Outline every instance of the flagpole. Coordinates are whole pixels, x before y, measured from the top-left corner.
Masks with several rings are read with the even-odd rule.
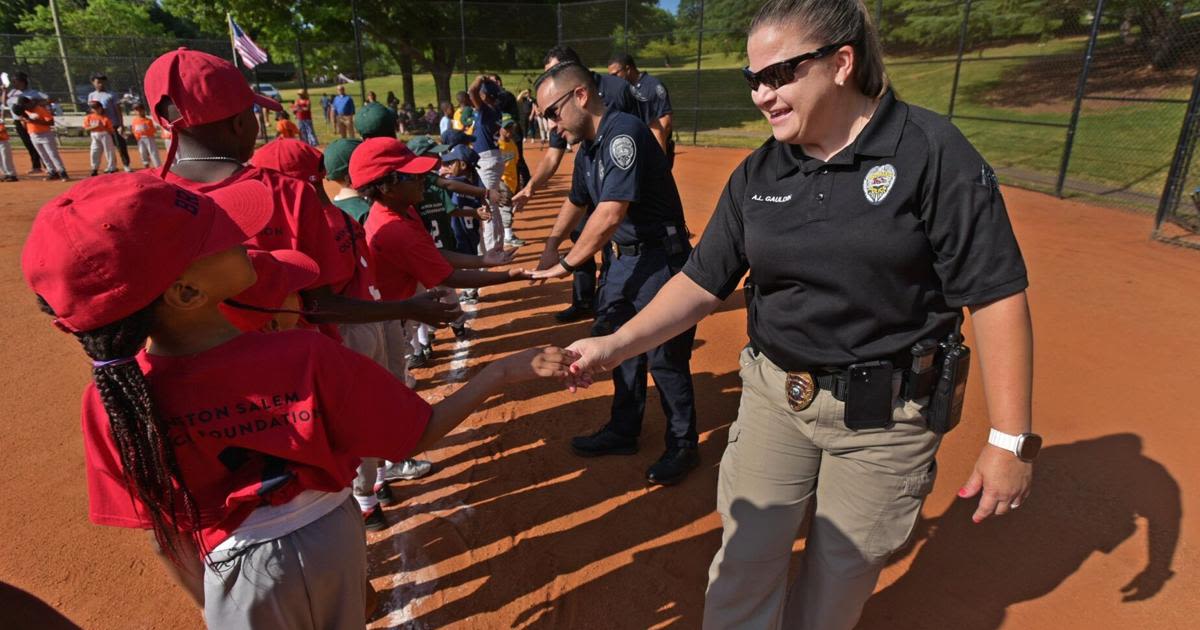
[[[231,46],[231,50],[233,62],[236,67],[240,68],[239,60],[239,56],[237,52],[231,12],[227,12],[227,29],[229,33]]]

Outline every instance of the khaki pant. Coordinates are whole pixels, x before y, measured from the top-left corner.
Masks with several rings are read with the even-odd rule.
[[[887,558],[908,540],[936,474],[935,456],[941,437],[926,429],[923,414],[925,401],[894,400],[892,427],[853,431],[843,425],[844,404],[820,390],[809,408],[793,413],[785,394],[786,373],[763,356],[744,349],[740,358],[743,388],[738,417],[729,432],[729,442],[720,465],[717,506],[724,526],[722,544],[710,567],[703,628],[839,630],[853,628]],[[798,578],[788,591],[787,582],[792,546],[812,500],[816,503]],[[899,392],[899,377],[895,378],[893,393]]]
[[[337,115],[335,118],[335,123],[336,133],[343,138],[355,138],[354,115]]]

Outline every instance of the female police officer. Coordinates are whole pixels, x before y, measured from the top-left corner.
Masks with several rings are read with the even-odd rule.
[[[1025,295],[1026,273],[992,170],[944,117],[900,102],[886,84],[877,35],[861,0],[768,0],[753,21],[748,42],[750,96],[772,126],[773,136],[733,172],[702,238],[686,265],[645,309],[613,335],[577,341],[579,384],[588,384],[587,371],[606,368],[680,333],[714,310],[749,270],[748,327],[751,342],[741,357],[742,397],[720,468],[718,507],[724,526],[722,546],[710,566],[705,628],[852,628],[887,556],[907,540],[933,480],[940,433],[933,430],[929,383],[914,377],[931,361],[924,351],[951,337],[936,355],[935,372],[958,352],[954,337],[964,306],[970,311],[993,432],[960,496],[982,494],[974,521],[1015,510],[1028,493],[1039,439],[1031,430],[1032,334]],[[786,585],[791,547],[810,502],[817,502],[801,571],[789,594]]]

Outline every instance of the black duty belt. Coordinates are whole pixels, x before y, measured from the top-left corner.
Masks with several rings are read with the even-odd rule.
[[[628,245],[614,244],[618,257],[629,256],[638,256],[647,251],[662,249],[666,246],[662,241],[644,241]]]
[[[802,370],[791,371],[784,370],[787,376],[786,383],[788,399],[793,408],[798,411],[808,406],[817,392],[821,390],[829,391],[834,398],[840,402],[845,402],[849,379],[848,374],[849,366],[839,367],[823,366]],[[906,353],[891,358],[892,366],[906,365],[902,362],[910,361],[910,355]],[[919,398],[930,395],[932,391],[931,387],[926,391],[918,391],[913,398]],[[908,367],[894,367],[894,372],[900,372],[903,378],[907,376]],[[748,348],[756,355],[761,354],[751,343]]]

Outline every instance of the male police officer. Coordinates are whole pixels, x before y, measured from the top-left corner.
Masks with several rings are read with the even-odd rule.
[[[639,103],[639,114],[651,129],[667,156],[669,162],[673,167],[674,149],[674,142],[672,138],[673,124],[673,115],[668,91],[659,79],[644,71],[639,70],[633,57],[627,53],[614,54],[610,60],[607,68],[610,75],[622,78],[633,86]],[[651,123],[658,122],[657,128]]]
[[[617,252],[600,293],[600,308],[616,328],[633,317],[684,264],[691,249],[678,192],[662,151],[648,127],[635,116],[604,107],[591,72],[574,61],[553,65],[538,82],[537,93],[544,117],[571,143],[582,143],[576,155],[571,190],[549,238],[547,248],[555,253],[562,238],[592,205],[595,209],[570,251],[534,274],[535,280],[565,276],[614,240]],[[645,406],[648,370],[653,375],[667,420],[666,452],[647,472],[647,481],[656,484],[677,484],[698,462],[694,395],[689,363],[695,332],[694,326],[664,344],[620,364],[613,372],[614,395],[609,422],[594,435],[573,438],[572,449],[581,456],[635,453]]]
[[[581,320],[594,314],[593,300],[598,290],[596,278],[597,270],[594,260],[585,260],[573,275],[573,288],[572,305],[555,316],[558,321],[565,323]],[[536,191],[545,185],[558,169],[569,142],[556,130],[551,130],[549,146],[531,179],[512,199],[514,210],[520,210]],[[632,86],[619,77],[591,73],[599,95],[605,107],[639,116],[639,102]],[[549,50],[543,60],[545,70],[564,62],[572,62],[582,65],[581,59],[572,48],[564,46],[555,46]],[[611,331],[601,311],[593,328],[594,334],[605,334]],[[557,260],[557,251],[547,246],[542,257],[543,263],[552,264]],[[608,265],[608,248],[603,248],[602,252],[601,285]],[[581,233],[586,215],[571,235],[573,240]]]

